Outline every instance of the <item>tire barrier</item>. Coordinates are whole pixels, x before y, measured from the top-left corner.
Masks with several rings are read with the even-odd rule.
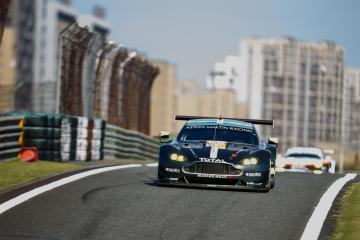
[[[60,144],[61,128],[61,121],[63,116],[59,115],[48,114],[42,113],[25,113],[24,116],[24,127],[23,129],[21,147],[35,147],[38,152],[38,160],[61,161],[60,151],[61,143]]]
[[[21,148],[21,145],[19,141],[22,137],[22,132],[24,120],[22,116],[12,115],[0,115],[0,160],[12,160],[17,158],[17,155]]]
[[[60,161],[92,161],[101,160],[105,158],[109,159],[124,158],[155,160],[158,158],[159,145],[158,141],[151,137],[138,132],[111,125],[100,119],[92,119],[81,117],[40,113],[10,113],[6,114],[0,114],[0,160],[7,160],[16,159],[19,153],[22,148],[36,148],[39,160]]]
[[[124,129],[110,124],[106,124],[105,132],[104,147],[104,152],[105,158],[109,159],[120,158],[130,158],[139,159],[156,160],[158,159],[159,149],[160,145],[158,141],[151,137],[141,133],[134,131]]]
[[[104,120],[98,119],[91,119],[79,117],[67,117],[62,119],[61,130],[61,153],[62,161],[69,161],[73,160],[78,161],[84,161],[99,160],[103,159],[103,144],[105,124]]]

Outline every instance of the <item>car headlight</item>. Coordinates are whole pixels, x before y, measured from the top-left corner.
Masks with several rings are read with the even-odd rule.
[[[170,157],[170,160],[181,162],[183,162],[187,161],[187,158],[183,155],[175,153],[171,153],[169,159]]]
[[[258,160],[256,158],[252,157],[253,158],[247,158],[242,160],[243,165],[250,166],[250,165],[254,165],[258,164]]]

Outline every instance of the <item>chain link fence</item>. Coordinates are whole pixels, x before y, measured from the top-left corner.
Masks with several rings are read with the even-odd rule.
[[[87,28],[83,28],[74,23],[69,26],[60,34],[58,79],[57,93],[58,91],[57,107],[58,113],[65,114],[82,116],[92,118],[100,118],[114,125],[127,129],[149,134],[150,122],[150,96],[152,84],[159,71],[141,56],[134,56],[130,50],[117,44],[106,42],[95,33],[90,32]]]

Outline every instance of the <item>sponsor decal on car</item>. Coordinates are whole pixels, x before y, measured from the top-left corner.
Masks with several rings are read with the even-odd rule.
[[[197,174],[197,177],[204,178],[217,178],[226,179],[227,177],[223,175],[211,174]]]
[[[226,149],[226,146],[227,142],[223,141],[212,141],[208,140],[206,143],[206,147],[211,147],[210,156],[210,158],[217,158],[219,148],[220,149]]]
[[[262,183],[258,183],[250,181],[251,182],[246,182],[248,186],[249,185],[253,185],[258,186],[262,185]]]
[[[206,162],[221,163],[228,163],[222,159],[210,158],[205,158],[201,157],[198,159],[202,162]]]
[[[262,175],[262,173],[258,172],[254,172],[256,173],[246,173],[245,175],[249,177],[261,177]]]
[[[180,169],[172,168],[165,168],[165,171],[170,172],[180,173]]]

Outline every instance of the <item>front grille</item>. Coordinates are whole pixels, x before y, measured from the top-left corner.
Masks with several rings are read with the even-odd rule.
[[[183,167],[183,171],[189,173],[196,173],[213,174],[232,175],[241,175],[242,171],[235,168],[232,165],[223,163],[217,163],[201,162],[197,162],[191,165],[192,166]]]

